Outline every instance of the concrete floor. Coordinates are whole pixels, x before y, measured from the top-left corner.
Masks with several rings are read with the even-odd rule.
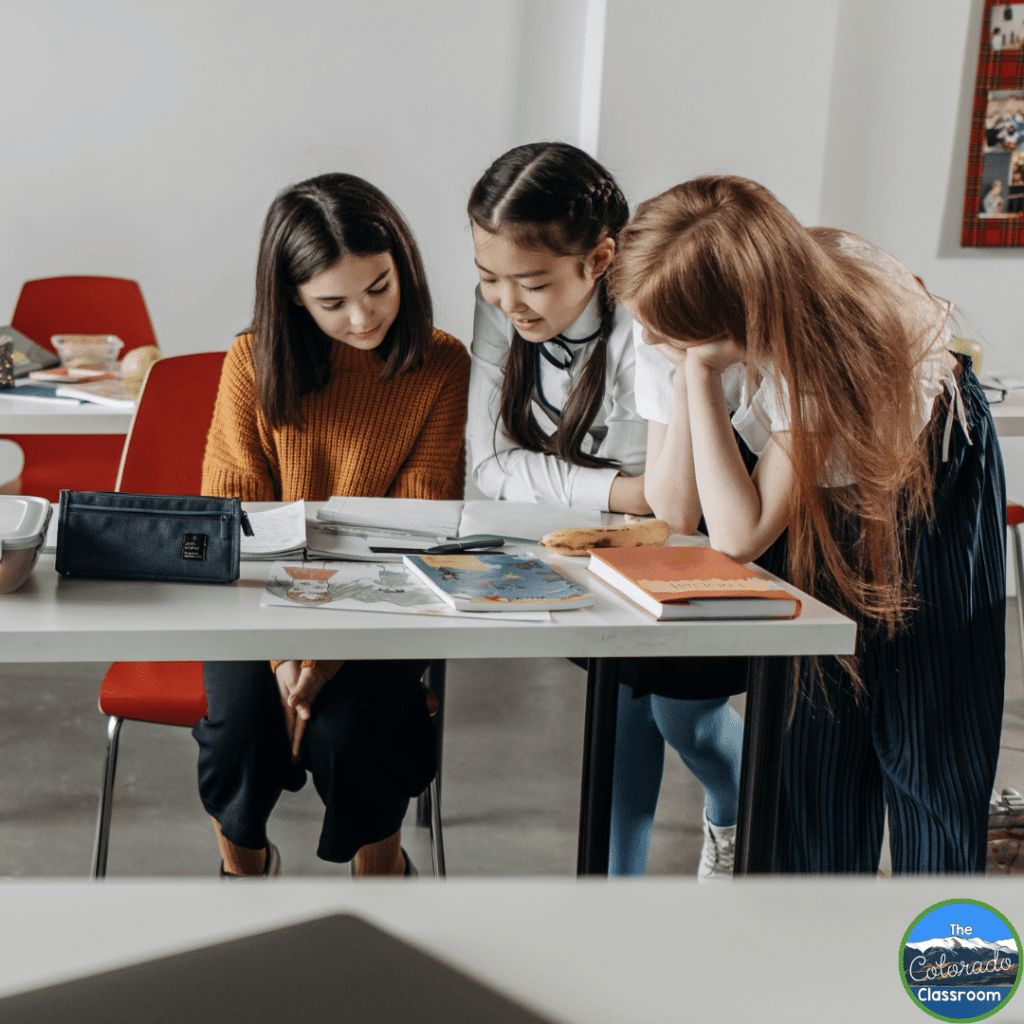
[[[448,871],[453,875],[571,875],[575,865],[585,674],[564,660],[449,662],[446,706],[443,810]],[[0,876],[86,876],[89,872],[105,743],[105,719],[95,707],[105,664],[24,665],[0,666]],[[126,722],[122,736],[108,872],[110,876],[210,876],[219,862],[213,833],[195,792],[195,744],[187,730]],[[700,854],[702,790],[674,755],[668,757],[649,864],[649,874],[693,874]],[[347,876],[347,867],[323,863],[314,856],[322,809],[311,783],[300,794],[284,794],[271,820],[270,835],[281,849],[285,874]],[[1024,790],[1024,679],[1013,605],[1008,616],[1007,700],[997,785]],[[415,825],[410,811],[403,841],[424,875],[430,867],[428,832]]]

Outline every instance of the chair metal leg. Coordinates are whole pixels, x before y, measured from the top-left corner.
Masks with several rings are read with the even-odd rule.
[[[441,878],[446,877],[446,869],[440,808],[440,792],[438,778],[434,778],[427,791],[430,813],[430,832],[433,873],[435,878]]]
[[[436,732],[437,786],[440,793],[442,762],[445,695],[446,661],[436,660],[430,663],[423,677],[424,683],[431,688],[438,698],[439,708],[433,717]],[[431,827],[431,809],[429,791],[425,791],[417,800],[416,822],[419,827]]]
[[[1018,634],[1021,647],[1022,665],[1024,667],[1024,558],[1022,558],[1022,551],[1020,529],[1018,525],[1014,524],[1009,527],[1013,549],[1016,591],[1017,593],[1016,602]]]
[[[96,836],[93,860],[92,879],[96,880],[105,877],[109,842],[112,807],[120,730],[124,719],[117,716],[109,716],[107,730],[108,740],[107,753],[98,815]]]

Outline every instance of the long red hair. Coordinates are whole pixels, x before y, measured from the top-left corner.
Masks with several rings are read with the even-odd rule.
[[[730,336],[746,347],[749,393],[767,376],[789,403],[790,433],[784,444],[794,470],[796,489],[788,531],[789,573],[793,583],[894,634],[914,602],[912,524],[924,521],[932,511],[934,432],[921,433],[917,367],[945,322],[946,306],[934,298],[935,316],[925,328],[911,315],[907,282],[851,251],[840,232],[825,228],[805,229],[767,189],[742,177],[718,176],[694,179],[642,204],[620,238],[610,282],[615,296],[634,306],[640,319],[667,337],[698,341]],[[838,472],[852,481],[845,486],[822,486]],[[929,301],[908,277],[914,303]]]

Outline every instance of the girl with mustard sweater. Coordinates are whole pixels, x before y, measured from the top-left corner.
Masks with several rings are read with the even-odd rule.
[[[415,240],[399,212],[378,189],[356,176],[334,173],[311,179],[281,192],[267,214],[260,247],[252,328],[235,340],[226,358],[204,460],[203,494],[255,500],[325,500],[338,494],[456,500],[462,496],[465,458],[463,441],[470,357],[460,342],[432,326],[431,300]],[[326,808],[317,856],[333,863],[353,860],[356,875],[412,874],[398,831],[411,798],[424,790],[436,771],[434,734],[420,680],[427,663],[422,660],[206,662],[203,674],[210,712],[192,731],[199,745],[199,793],[215,824],[225,876],[275,875],[281,870],[278,849],[267,839],[266,822],[283,790],[299,791],[310,773]]]

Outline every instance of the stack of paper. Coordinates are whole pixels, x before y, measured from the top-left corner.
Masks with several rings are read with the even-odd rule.
[[[135,408],[135,399],[129,395],[120,379],[100,379],[89,383],[57,385],[55,395],[60,398],[73,398],[95,403],[116,409],[131,410]]]
[[[81,405],[84,400],[77,398],[56,396],[56,386],[52,384],[42,384],[27,382],[23,380],[16,380],[14,387],[0,392],[0,398],[12,398],[38,401],[68,406]]]

